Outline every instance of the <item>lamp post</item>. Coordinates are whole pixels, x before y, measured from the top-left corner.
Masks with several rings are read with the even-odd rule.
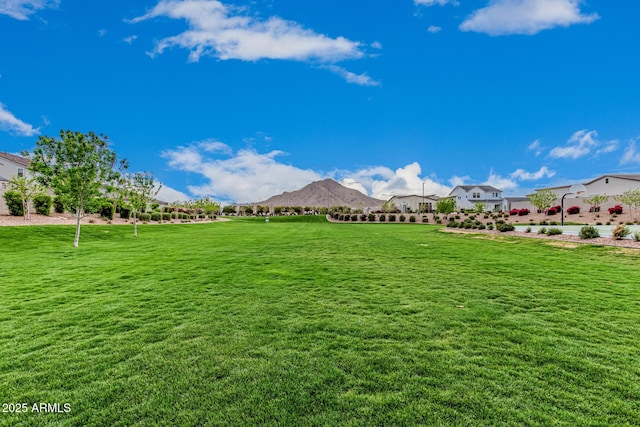
[[[582,184],[575,184],[570,187],[570,188],[568,192],[564,194],[563,195],[561,199],[561,226],[564,226],[564,200],[566,196],[571,194],[580,195],[586,193],[586,187]]]

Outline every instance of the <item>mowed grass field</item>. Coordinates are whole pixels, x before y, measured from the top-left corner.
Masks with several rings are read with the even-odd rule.
[[[508,425],[607,426],[640,425],[640,252],[595,246],[559,247],[539,239],[503,238],[443,233],[438,226],[399,224],[329,224],[322,218],[304,218],[305,222],[274,218],[266,225],[263,220],[238,220],[222,223],[141,226],[136,240],[131,226],[83,226],[79,249],[72,248],[73,227],[0,227],[0,403],[28,403],[28,413],[0,413],[0,425],[157,426],[453,425],[486,426]],[[71,405],[69,413],[34,413],[30,405],[41,402]]]

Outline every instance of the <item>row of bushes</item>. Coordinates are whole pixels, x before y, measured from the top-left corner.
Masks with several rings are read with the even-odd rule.
[[[341,221],[349,221],[354,222],[358,221],[365,222],[377,222],[375,221],[384,222],[395,222],[397,221],[402,222],[406,222],[407,220],[412,223],[416,222],[416,215],[411,215],[408,217],[402,214],[397,217],[396,214],[381,214],[377,215],[373,213],[367,215],[365,214],[342,214],[336,213],[332,215],[333,219]],[[428,218],[426,216],[422,216],[422,222],[424,223],[428,222]]]
[[[4,192],[4,198],[11,216],[22,216],[25,214],[22,203],[22,199],[19,193],[12,190]],[[53,201],[52,197],[46,194],[35,195],[33,199],[33,204],[35,211],[37,214],[49,216],[50,214]]]

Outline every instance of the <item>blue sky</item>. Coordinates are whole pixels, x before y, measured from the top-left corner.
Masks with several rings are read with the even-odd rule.
[[[257,201],[330,177],[378,198],[410,193],[445,194],[459,184],[491,184],[511,195],[525,195],[533,189],[589,179],[607,173],[639,173],[640,161],[640,2],[614,2],[602,0],[395,0],[391,1],[285,0],[222,1],[187,0],[0,0],[0,151],[32,150],[39,135],[56,136],[61,128],[108,134],[117,153],[129,160],[133,171],[151,170],[163,184],[162,198],[169,200],[196,198],[207,195],[227,203]]]

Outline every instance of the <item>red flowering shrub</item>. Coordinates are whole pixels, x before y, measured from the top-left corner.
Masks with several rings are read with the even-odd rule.
[[[512,209],[509,211],[509,215],[514,216],[519,214],[519,210],[517,209]]]
[[[572,206],[567,209],[567,213],[571,215],[574,214],[578,214],[580,211],[580,207],[578,206]]]
[[[518,210],[518,216],[525,216],[529,214],[530,213],[529,209],[525,208]]]
[[[615,206],[608,209],[608,210],[610,214],[622,214],[623,212],[623,208],[621,205],[617,205]]]

